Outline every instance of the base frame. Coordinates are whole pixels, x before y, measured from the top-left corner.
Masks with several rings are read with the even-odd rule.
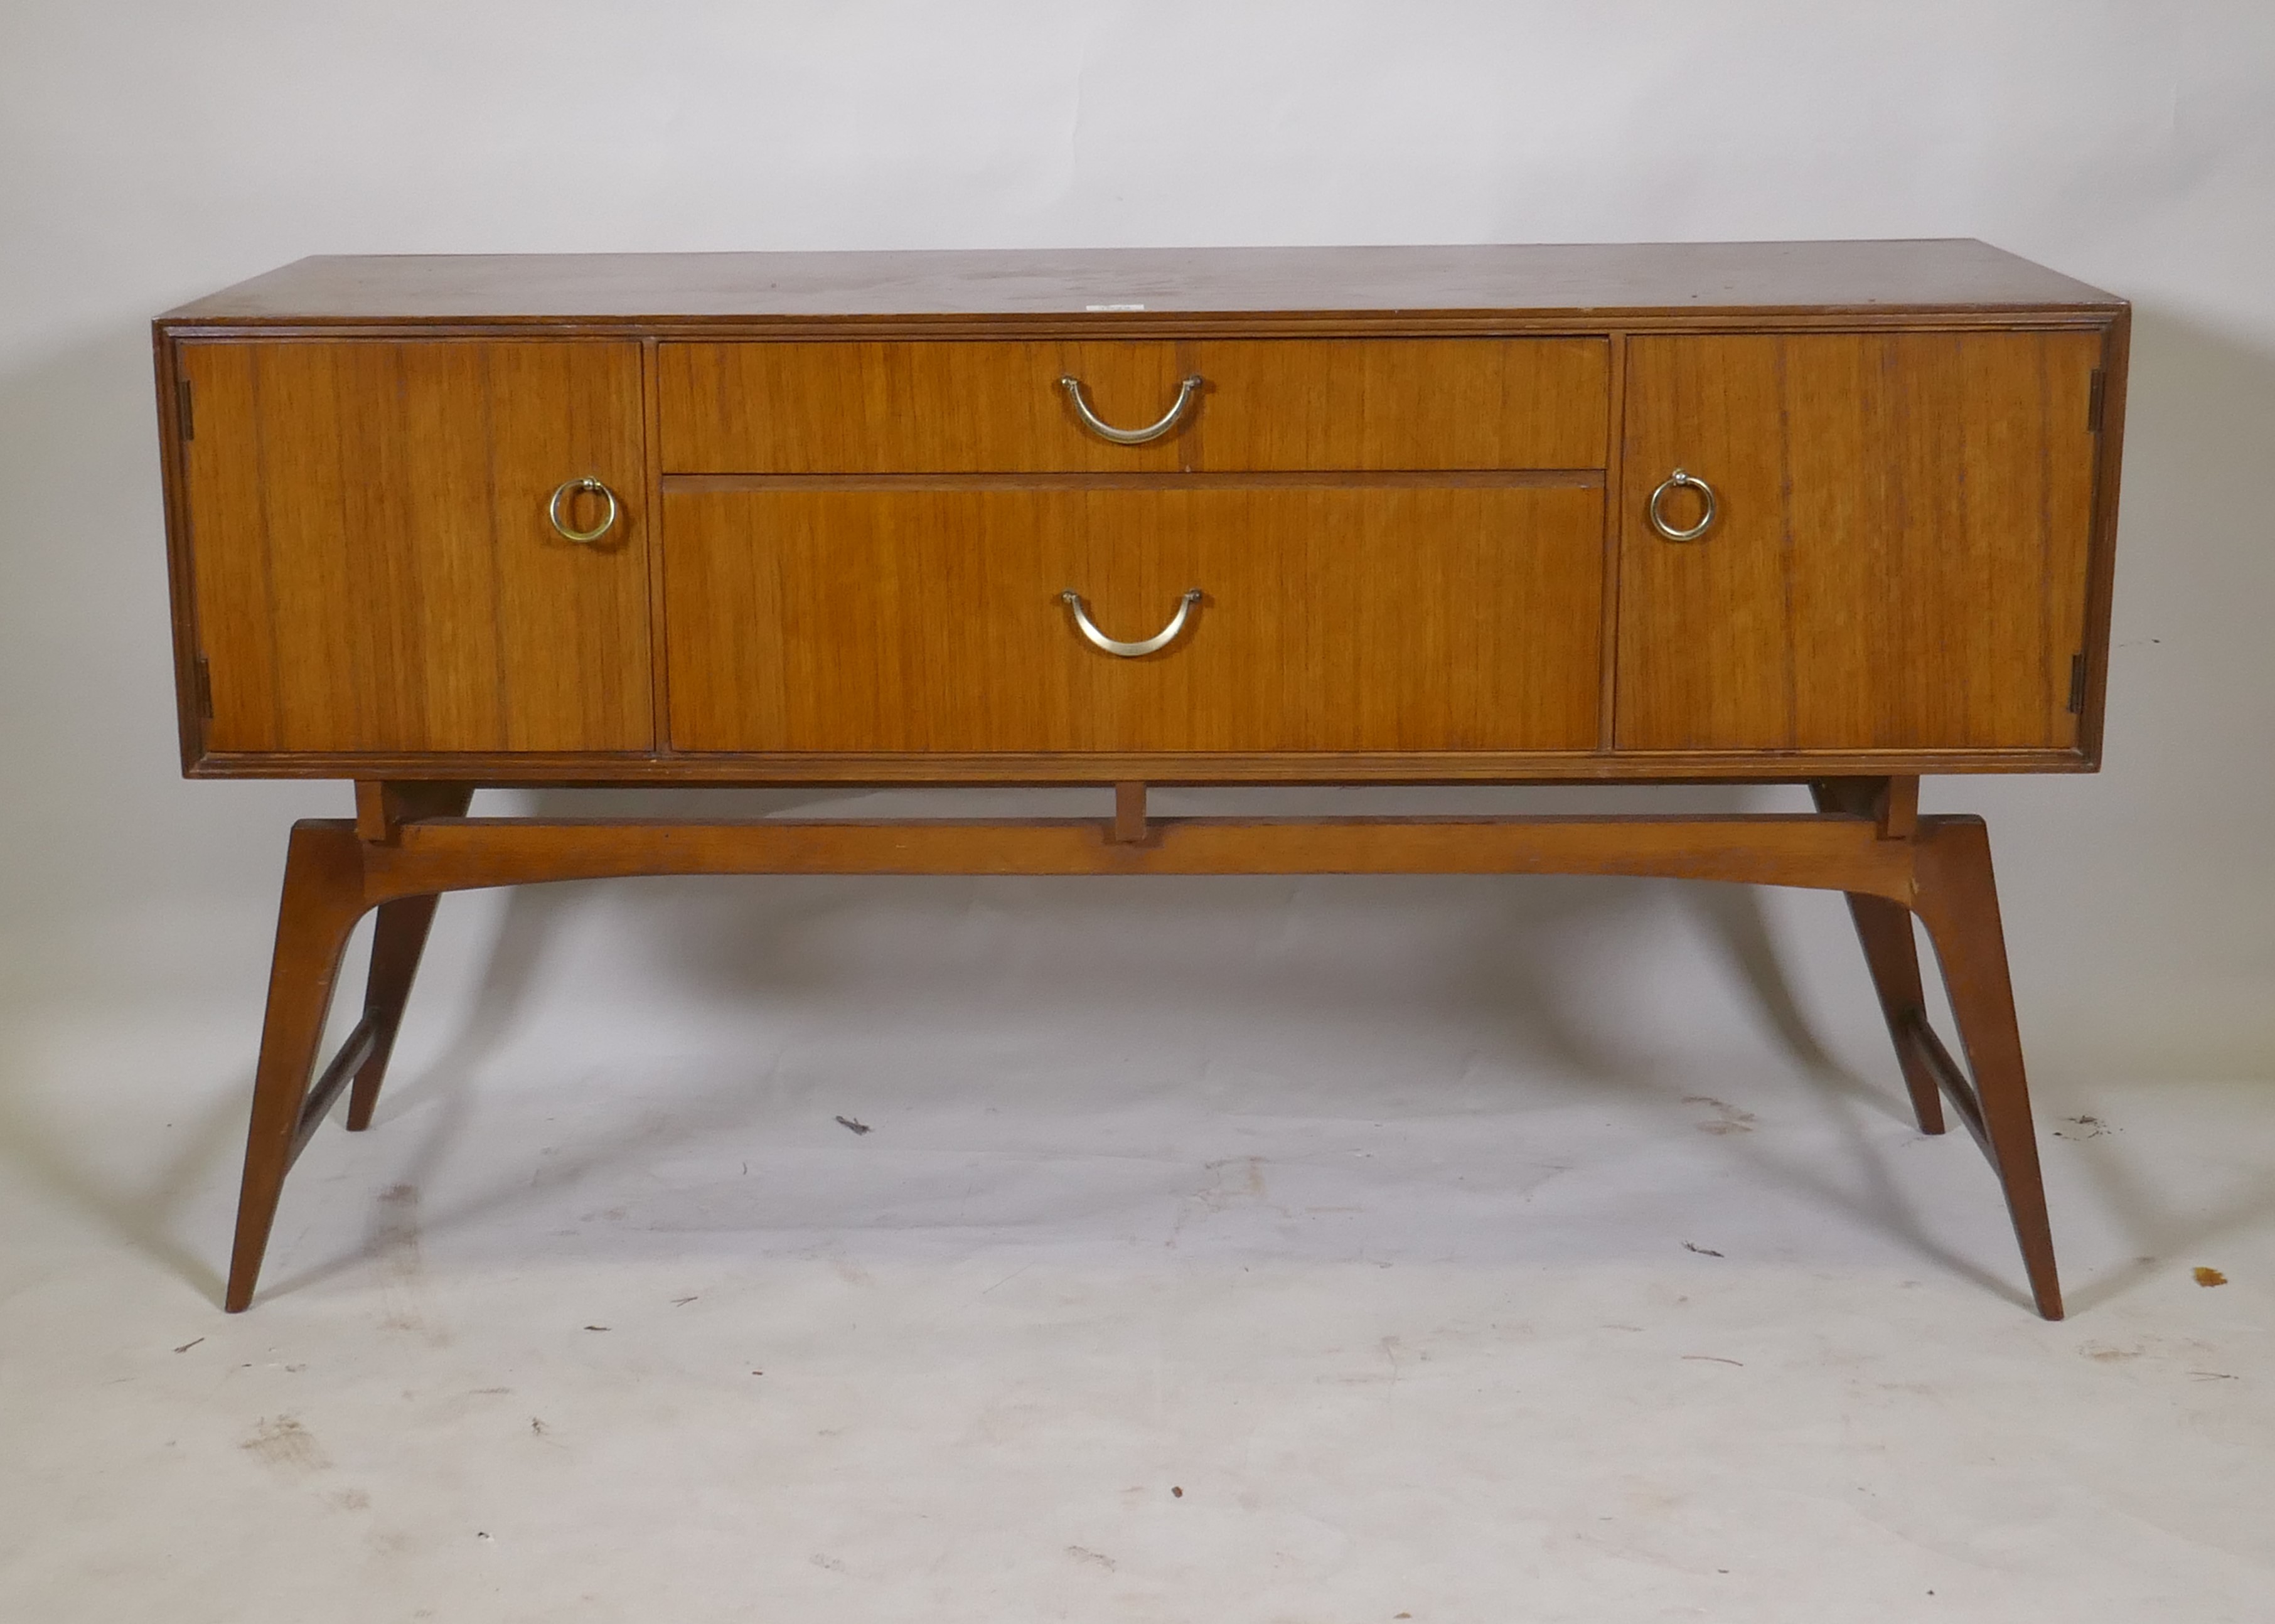
[[[1149,819],[1144,783],[1118,782],[1109,819],[684,821],[645,819],[470,818],[471,785],[359,782],[356,820],[303,820],[291,830],[225,1306],[232,1313],[250,1306],[288,1172],[343,1091],[350,1091],[349,1129],[367,1129],[438,899],[446,892],[574,880],[699,874],[1585,874],[1666,877],[1837,890],[1846,895],[1921,1130],[1942,1133],[1946,1098],[1987,1157],[2006,1196],[2036,1309],[2049,1320],[2063,1314],[1985,825],[1976,816],[1918,815],[1916,777],[1811,780],[1816,812],[1559,816]],[[350,933],[372,910],[377,915],[364,1016],[321,1072],[317,1055]],[[1929,1023],[1912,919],[1924,926],[1944,979],[1967,1062],[1962,1069]]]

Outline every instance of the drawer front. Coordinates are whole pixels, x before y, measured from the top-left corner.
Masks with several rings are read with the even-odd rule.
[[[1594,470],[1605,467],[1609,432],[1609,349],[1602,339],[1264,340],[1206,343],[1196,346],[1206,390],[1195,427],[1198,466],[1221,471]]]
[[[1142,446],[1118,445],[1085,430],[1058,379],[1077,377],[1093,412],[1111,426],[1153,424],[1179,394],[1176,345],[1166,343],[742,342],[661,345],[661,431],[666,472],[789,474],[888,472],[1175,472],[1182,465],[1178,427]]]
[[[813,474],[926,472],[1425,471],[1602,468],[1608,434],[1608,345],[1588,338],[1084,343],[676,343],[661,346],[661,434],[665,470],[680,473]],[[1130,434],[1160,427],[1143,443],[1120,443],[1101,430]],[[1060,380],[1080,383],[1078,403]]]
[[[1317,487],[1252,489],[1012,489],[683,491],[664,499],[671,744],[690,752],[1275,752],[1586,750],[1597,744],[1602,555],[1601,491],[1585,487]],[[1141,659],[1093,647],[1062,594],[1073,590],[1103,636],[1135,644],[1163,630],[1191,589],[1202,594],[1175,640]]]
[[[183,447],[196,627],[211,686],[204,745],[223,752],[646,752],[654,741],[639,348],[630,342],[293,340],[185,344],[178,362],[194,403],[195,433]],[[548,517],[556,491],[563,525],[599,533],[576,543]],[[561,489],[581,479],[606,486],[606,492]]]

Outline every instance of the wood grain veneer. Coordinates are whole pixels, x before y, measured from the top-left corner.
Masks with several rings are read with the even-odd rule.
[[[1608,346],[1603,339],[974,343],[971,342],[663,344],[661,426],[670,473],[781,473],[1560,469],[1601,469],[1608,429]],[[1175,402],[1184,376],[1202,378],[1201,396],[1172,434],[1143,446],[1110,443],[1084,428],[1058,380],[1080,380],[1094,412],[1116,427],[1152,425]]]
[[[1587,749],[1596,741],[1601,492],[1589,487],[1329,487],[1056,490],[812,488],[670,494],[665,498],[674,747],[689,752],[1290,752]],[[1206,594],[1179,643],[1140,661],[1102,654],[1075,634],[1059,594],[1075,589],[1107,634],[1134,641],[1157,631],[1191,587]]]
[[[667,472],[782,473],[1099,471],[1175,471],[1185,465],[1183,435],[1141,446],[1117,445],[1084,432],[1056,379],[1071,374],[1085,381],[1094,410],[1117,423],[1150,424],[1178,397],[1177,345],[1141,342],[1063,343],[676,343],[661,344],[661,434]]]
[[[189,344],[180,355],[200,428],[186,442],[187,525],[196,540],[195,615],[211,692],[205,744],[215,751],[458,752],[640,750],[652,744],[646,563],[647,536],[637,347],[616,342]],[[620,522],[600,546],[573,546],[547,524],[546,501],[561,480],[591,473],[618,491]]]
[[[1633,749],[2066,748],[2076,742],[2071,664],[2082,655],[2097,445],[2090,412],[2099,335],[1932,334],[1646,336],[1629,342],[1617,744]],[[1644,522],[1651,490],[1677,465],[1707,476],[1719,499],[1715,528],[1697,543],[1669,543]]]

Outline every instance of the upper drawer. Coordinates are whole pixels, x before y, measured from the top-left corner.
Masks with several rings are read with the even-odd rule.
[[[1604,467],[1608,430],[1609,356],[1603,339],[1241,340],[1220,342],[740,342],[661,345],[661,447],[665,472],[757,474],[1358,470],[1589,469]],[[1140,443],[1122,443],[1106,432],[1157,429]]]

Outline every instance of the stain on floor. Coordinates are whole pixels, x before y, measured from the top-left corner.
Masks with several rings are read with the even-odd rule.
[[[250,1435],[240,1443],[240,1447],[264,1463],[289,1475],[301,1475],[324,1469],[329,1463],[315,1439],[295,1415],[287,1413],[260,1419]]]
[[[1757,1119],[1753,1114],[1738,1109],[1712,1096],[1701,1095],[1684,1096],[1683,1104],[1708,1107],[1715,1114],[1712,1119],[1697,1124],[1700,1131],[1716,1135],[1752,1132]]]

